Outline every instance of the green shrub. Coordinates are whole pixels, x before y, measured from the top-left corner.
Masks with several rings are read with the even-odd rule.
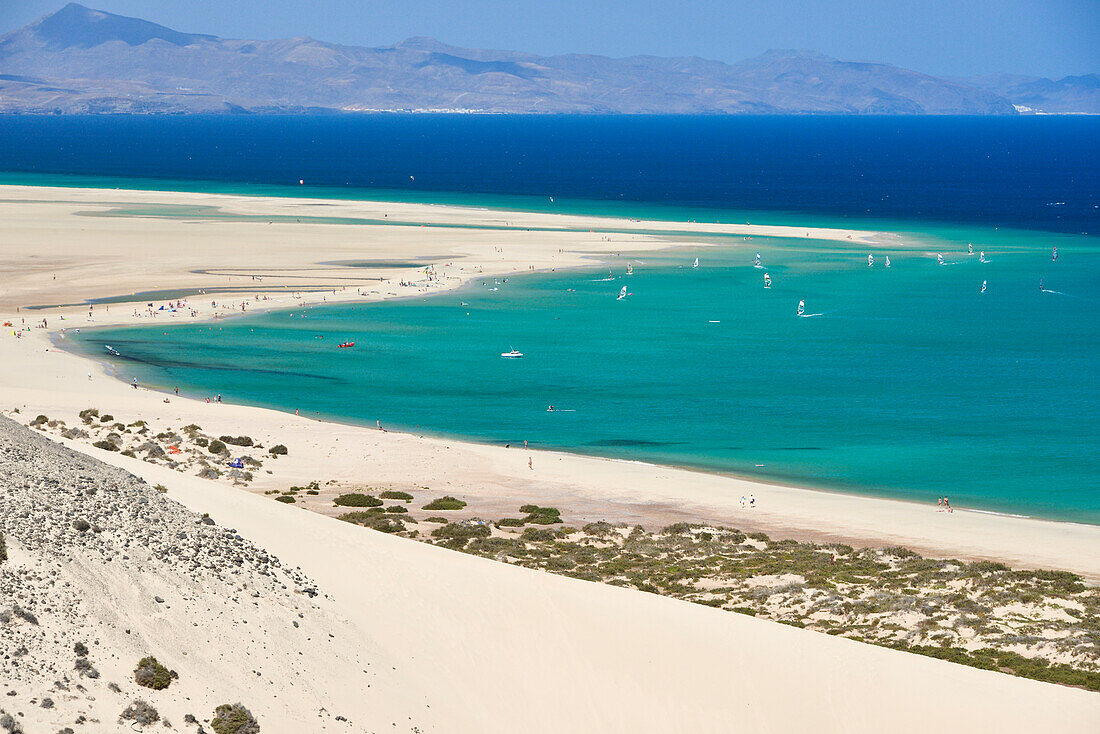
[[[550,524],[561,523],[560,511],[555,508],[549,507],[541,507],[534,505],[523,505],[519,511],[529,513],[523,521],[533,524]]]
[[[498,527],[521,527],[525,525],[525,520],[520,518],[502,518],[497,524]]]
[[[8,558],[6,546],[6,542],[4,534],[0,531],[0,563],[5,562]]]
[[[47,423],[49,419],[47,416],[40,414],[30,423],[30,426],[36,426]]]
[[[154,490],[161,493],[166,493],[168,490],[166,486],[162,484],[157,484],[154,486]]]
[[[271,447],[268,451],[272,456],[286,455],[288,454],[288,450],[286,446],[281,444],[276,445]]]
[[[211,721],[211,726],[216,734],[257,734],[261,731],[259,724],[249,711],[241,703],[219,705],[215,710],[213,719]]]
[[[209,446],[210,442],[208,438],[202,437],[198,437],[194,439],[194,443],[200,447],[204,448]]]
[[[392,505],[385,508],[385,512],[390,513],[407,513],[408,511],[406,507],[399,505]]]
[[[433,500],[421,509],[428,510],[459,510],[465,508],[467,503],[450,496],[446,496]]]
[[[447,518],[436,516],[425,518],[424,522],[428,522],[445,524],[449,522]]]
[[[105,414],[100,417],[100,423],[108,423],[114,420],[114,416],[109,414]]]
[[[291,503],[295,503],[295,498],[290,495],[281,495],[276,497],[275,496],[275,500],[280,502],[289,504]]]
[[[168,688],[171,683],[173,676],[171,671],[157,661],[155,657],[148,656],[140,660],[133,674],[135,682],[139,685],[155,690],[162,690]]]
[[[180,429],[187,433],[196,433],[201,431],[201,427],[196,424],[190,424]]]
[[[106,440],[100,440],[93,443],[94,447],[110,451],[119,451],[118,446],[114,442]]]
[[[99,410],[94,408],[91,408],[80,411],[79,416],[85,423],[89,423],[95,418],[99,416]]]
[[[412,500],[413,496],[405,492],[393,490],[387,490],[380,493],[379,497],[383,499],[400,500],[408,502]]]
[[[226,452],[227,450],[224,443],[219,440],[214,440],[210,442],[208,447],[208,451],[213,454],[221,454]]]
[[[373,496],[360,493],[347,493],[339,496],[334,499],[335,506],[360,507],[378,507],[383,504],[381,500]]]
[[[121,455],[126,456],[132,458],[136,458],[136,455],[133,449],[128,448],[128,449],[121,451]]]

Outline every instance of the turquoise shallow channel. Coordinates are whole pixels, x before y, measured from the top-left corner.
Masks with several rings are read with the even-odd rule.
[[[1100,243],[1093,237],[1020,231],[939,227],[916,236],[921,245],[875,251],[875,266],[867,267],[867,246],[782,239],[725,240],[719,246],[615,257],[590,269],[513,276],[490,291],[492,280],[476,280],[460,291],[418,299],[257,314],[213,323],[87,330],[68,341],[100,358],[106,342],[122,353],[111,361],[119,376],[198,397],[221,394],[224,399],[346,421],[514,446],[526,439],[535,447],[692,467],[787,483],[932,503],[946,494],[955,506],[1100,524],[1100,382],[1096,369],[1100,347]],[[522,360],[499,357],[513,347],[526,355]],[[806,318],[795,315],[799,299],[806,299]],[[977,237],[973,256],[966,253],[967,240]],[[337,349],[342,340],[355,340],[354,349]],[[624,284],[632,295],[616,300]],[[763,288],[765,269],[774,286]],[[752,266],[758,250],[764,268]],[[990,262],[978,262],[979,247]]]

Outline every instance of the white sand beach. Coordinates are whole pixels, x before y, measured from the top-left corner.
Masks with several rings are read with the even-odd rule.
[[[556,505],[571,523],[605,519],[655,526],[681,520],[722,524],[787,537],[909,547],[930,556],[998,560],[1017,567],[1064,569],[1100,581],[1100,527],[965,511],[939,513],[935,506],[773,485],[679,469],[549,452],[531,452],[330,423],[248,406],[206,403],[130,387],[95,363],[55,347],[58,330],[127,323],[160,325],[262,309],[407,296],[457,286],[472,278],[578,266],[612,253],[656,250],[715,233],[896,244],[888,233],[728,224],[645,222],[409,204],[229,196],[187,193],[0,186],[0,321],[13,323],[0,334],[0,409],[25,424],[38,413],[78,425],[77,412],[95,406],[128,421],[145,420],[153,430],[197,423],[213,434],[246,434],[290,450],[245,490],[70,441],[66,445],[167,487],[170,497],[228,527],[317,580],[319,626],[312,647],[269,636],[263,676],[213,675],[208,684],[251,702],[266,731],[307,731],[318,707],[349,720],[316,724],[325,731],[637,731],[854,732],[947,730],[1092,731],[1100,724],[1100,695],[907,654],[647,594],[530,571],[367,530],[263,497],[263,491],[316,480],[346,485],[425,486],[469,501],[468,513],[498,518],[526,502]],[[236,289],[190,300],[198,315],[152,316],[139,304],[83,305],[83,300],[159,289]],[[154,638],[165,658],[186,647],[189,620],[166,611]],[[400,280],[418,281],[422,266],[398,270],[332,264],[381,259],[433,263],[442,280],[400,287]],[[270,682],[294,674],[308,681],[289,696]],[[107,580],[98,603],[107,608],[126,595]],[[180,676],[203,674],[176,654]],[[400,220],[402,225],[340,223],[332,220]],[[746,511],[737,500],[754,493],[758,506]],[[369,658],[371,691],[364,689],[362,662]],[[210,619],[206,635],[217,638],[222,620]],[[27,305],[82,304],[34,311]]]

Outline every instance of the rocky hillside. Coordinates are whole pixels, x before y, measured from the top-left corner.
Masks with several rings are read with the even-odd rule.
[[[293,681],[306,659],[282,647],[305,644],[307,635],[316,635],[325,618],[314,602],[318,592],[307,578],[212,519],[190,511],[136,477],[68,449],[5,418],[0,418],[0,675],[4,695],[0,700],[0,732],[97,732],[136,729],[152,723],[179,731],[202,731],[218,718],[216,707],[244,702],[259,720],[276,716],[268,706],[273,699],[316,712],[318,701],[292,703],[295,698],[316,696],[317,692],[296,691]],[[334,716],[326,713],[318,722],[318,731]]]
[[[545,57],[527,53],[459,48],[421,37],[383,48],[343,46],[306,37],[270,40],[229,39],[178,31],[148,22],[71,4],[0,39],[0,112],[78,113],[135,112],[147,113],[342,110],[482,111],[516,113],[791,114],[1016,114],[1012,98],[967,82],[947,80],[883,64],[847,62],[809,52],[773,51],[733,65],[694,57],[670,58],[643,56],[620,58],[574,54]]]

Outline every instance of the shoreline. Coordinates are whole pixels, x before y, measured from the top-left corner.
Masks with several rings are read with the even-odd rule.
[[[1016,566],[1065,568],[1100,581],[1100,526],[981,511],[955,513],[948,528],[933,508],[910,501],[780,484],[652,463],[555,451],[523,451],[466,441],[404,433],[382,433],[368,428],[283,413],[273,409],[226,404],[217,406],[226,433],[270,434],[272,425],[310,435],[313,446],[292,447],[292,460],[280,460],[279,476],[261,477],[253,492],[323,476],[350,483],[382,475],[387,483],[415,482],[438,483],[481,501],[481,512],[513,506],[521,497],[568,507],[577,519],[664,522],[692,518],[802,539],[841,540],[873,545],[904,545],[924,553],[1009,562]],[[197,400],[172,397],[171,408],[160,402],[163,393],[145,390],[128,391],[124,381],[111,378],[110,384],[82,379],[92,358],[64,352],[14,353],[12,343],[39,344],[53,332],[45,329],[29,331],[30,340],[3,339],[0,351],[12,368],[0,384],[3,408],[18,406],[68,420],[92,399],[108,410],[163,422],[211,421],[209,406]],[[638,252],[683,244],[647,234],[632,234],[642,222],[622,222],[627,240],[608,240],[584,231],[490,232],[448,230],[448,236],[479,234],[458,246],[451,242],[448,255],[460,270],[427,289],[385,286],[406,298],[454,289],[477,277],[513,275],[538,269],[591,265],[588,259],[615,250]],[[359,209],[401,208],[404,214],[441,216],[470,223],[528,218],[591,221],[583,217],[464,209],[432,204],[430,212],[413,205],[334,201],[320,203],[294,199],[294,207],[343,206]],[[51,231],[61,226],[71,235],[92,227],[93,221],[74,212],[90,205],[112,206],[120,194],[114,190],[64,190],[79,204],[54,206]],[[100,248],[121,230],[138,231],[144,240],[177,236],[181,227],[173,219],[95,218]],[[242,204],[240,196],[128,191],[144,202],[168,199],[175,203],[214,202],[223,208],[276,210],[288,202],[261,198]],[[254,310],[383,300],[346,291],[306,293],[302,299],[285,304],[287,293],[276,292],[268,302],[246,299]],[[436,255],[446,246],[421,236],[421,228],[403,227],[373,256],[415,257],[406,247],[422,247]],[[128,285],[147,290],[152,277],[192,277],[169,258],[153,274],[118,268],[109,283],[116,294]],[[529,234],[535,241],[515,242],[519,255],[495,257],[479,239],[523,239]],[[252,249],[250,254],[301,269],[314,267],[316,259]],[[222,222],[226,240],[261,234],[266,224]],[[324,455],[340,437],[357,443],[370,458]],[[85,306],[33,312],[32,318],[71,319],[73,329]],[[109,304],[117,307],[107,324],[97,312],[97,326],[158,322],[117,315],[133,304]],[[305,236],[306,230],[332,238],[341,224],[281,225]],[[747,513],[734,506],[740,493],[760,494],[760,507]],[[747,229],[755,236],[791,236],[790,228],[756,226]],[[882,233],[828,231],[831,240],[869,239]],[[325,272],[361,276],[376,272],[375,268],[328,268]],[[270,288],[241,279],[240,294],[265,293]],[[541,457],[536,475],[527,474],[527,455]],[[2,204],[0,208],[40,209],[51,204]],[[82,296],[109,285],[100,281],[75,291]],[[418,272],[419,268],[381,271],[396,278]],[[12,317],[4,302],[13,296],[0,292],[0,316]],[[364,256],[358,231],[351,252]],[[153,253],[142,265],[155,270],[159,261]],[[72,261],[66,267],[78,274],[87,264]],[[699,237],[706,237],[716,225],[699,225]],[[318,248],[326,262],[338,259],[335,253]],[[21,193],[0,186],[0,195]],[[182,224],[209,227],[209,220]],[[218,293],[217,299],[234,299],[230,293]],[[719,225],[738,231],[746,225]],[[99,457],[100,449],[80,448]]]

